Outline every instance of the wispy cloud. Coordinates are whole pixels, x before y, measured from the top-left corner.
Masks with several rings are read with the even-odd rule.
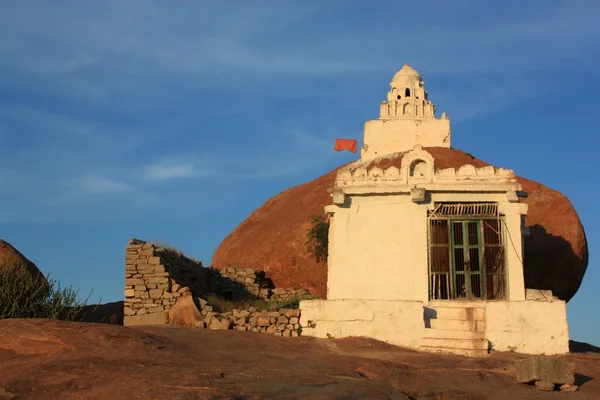
[[[506,2],[500,7],[490,3],[440,2],[425,11],[421,3],[396,4],[379,7],[365,1],[345,1],[343,16],[336,1],[222,2],[179,2],[175,4],[152,0],[53,3],[35,0],[25,7],[22,2],[6,2],[0,15],[0,175],[0,199],[5,210],[21,210],[21,216],[48,213],[65,216],[69,210],[78,209],[83,216],[127,206],[128,202],[161,208],[177,207],[182,198],[197,198],[197,179],[208,190],[250,179],[254,181],[314,175],[348,160],[351,155],[332,152],[334,137],[361,137],[363,121],[377,117],[378,105],[385,97],[388,83],[396,69],[406,61],[421,71],[438,111],[446,111],[454,124],[540,96],[552,96],[586,83],[572,78],[582,71],[595,75],[600,27],[600,2],[547,0],[542,8],[537,1]],[[163,186],[173,182],[167,194]]]
[[[211,169],[200,169],[192,163],[179,162],[176,161],[172,162],[165,162],[158,164],[143,166],[143,179],[151,181],[161,182],[174,180],[204,177],[215,174],[215,170]]]
[[[119,181],[113,180],[98,176],[86,176],[80,178],[66,181],[65,185],[77,195],[102,195],[106,194],[110,195],[115,194],[128,193],[136,190],[132,185]]]

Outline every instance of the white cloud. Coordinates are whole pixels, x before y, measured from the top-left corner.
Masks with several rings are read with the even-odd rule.
[[[216,172],[211,169],[200,169],[191,163],[181,162],[165,162],[158,164],[144,166],[142,175],[145,180],[161,182],[174,180],[195,178],[208,176],[213,174]]]

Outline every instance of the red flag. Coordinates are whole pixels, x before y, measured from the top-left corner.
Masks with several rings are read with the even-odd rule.
[[[357,140],[347,139],[336,139],[334,147],[335,152],[336,151],[340,151],[347,150],[353,153],[357,153]]]

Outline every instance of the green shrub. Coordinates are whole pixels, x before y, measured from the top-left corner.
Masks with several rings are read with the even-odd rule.
[[[307,234],[307,239],[306,244],[307,250],[312,257],[319,263],[327,260],[328,254],[328,246],[329,222],[322,216],[313,216],[311,219],[311,227]]]
[[[79,291],[68,287],[63,288],[57,281],[51,279],[49,274],[46,278],[41,274],[32,274],[22,269],[13,268],[8,270],[0,271],[0,319],[13,318],[44,318],[70,321],[81,320],[83,316],[83,309],[92,293],[83,301],[78,299]]]

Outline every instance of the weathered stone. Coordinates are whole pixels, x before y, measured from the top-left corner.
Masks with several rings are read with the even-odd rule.
[[[534,384],[536,389],[544,391],[553,391],[555,387],[555,384],[551,382],[543,381],[535,381],[535,383]]]
[[[257,318],[257,325],[262,326],[267,326],[271,324],[270,318],[261,316]]]
[[[564,384],[560,386],[560,390],[564,392],[574,392],[578,390],[578,386],[569,384]]]
[[[135,285],[143,285],[144,283],[145,282],[141,279],[137,278],[128,278],[130,279],[126,279],[126,285],[134,286]]]
[[[290,323],[293,324],[298,324],[299,320],[299,318],[297,317],[291,317],[289,320]]]
[[[276,326],[271,325],[266,328],[266,333],[269,334],[273,334],[277,331],[275,327]]]
[[[146,308],[141,308],[137,310],[136,315],[143,315],[148,313],[146,312],[148,312]]]
[[[168,317],[166,312],[160,312],[156,313],[151,313],[143,315],[128,316],[124,316],[124,325],[128,326],[141,325],[163,325],[167,323]]]
[[[214,330],[227,330],[229,329],[231,325],[231,321],[225,318],[220,321],[216,318],[213,318],[209,327]]]
[[[129,315],[134,315],[136,314],[135,310],[129,307],[124,307],[124,315],[131,316]]]
[[[202,320],[202,316],[194,301],[192,297],[182,297],[174,306],[170,308],[169,313],[169,324],[191,325],[195,325],[197,322]]]
[[[159,265],[164,264],[164,260],[160,257],[151,256],[153,257],[148,257],[148,264],[155,265]]]
[[[155,299],[161,298],[163,294],[164,290],[162,289],[150,289],[149,294],[150,298]]]
[[[296,317],[298,318],[300,316],[300,312],[299,309],[294,309],[286,311],[285,315],[289,318]]]
[[[245,326],[236,325],[234,329],[236,330],[243,331],[247,331],[247,327]]]
[[[294,337],[298,337],[299,335],[297,331],[295,330],[294,329],[291,333],[291,336]]]
[[[541,356],[531,357],[516,361],[516,367],[517,381],[521,383],[530,383],[535,381],[550,382],[557,384],[574,384],[575,380],[574,375],[575,366],[573,362],[568,362]]]
[[[278,324],[282,324],[284,325],[288,323],[289,322],[288,318],[284,315],[282,315],[278,317],[276,323]]]
[[[135,296],[135,292],[134,289],[125,289],[124,294],[124,295],[127,299],[129,297],[133,297]]]
[[[292,331],[288,329],[285,329],[282,334],[282,336],[286,337],[290,337]]]
[[[204,322],[208,327],[211,324],[212,320],[216,314],[217,313],[209,312],[206,315],[205,319],[204,317]]]
[[[134,288],[136,290],[147,290],[147,287],[144,285],[135,285]]]

